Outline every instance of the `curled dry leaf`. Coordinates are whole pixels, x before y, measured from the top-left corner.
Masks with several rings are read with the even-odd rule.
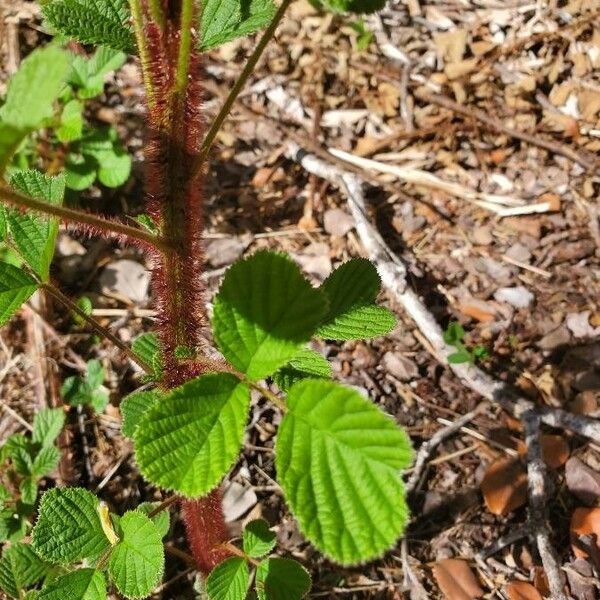
[[[481,488],[487,508],[492,513],[498,515],[505,515],[523,505],[527,498],[527,477],[526,470],[518,459],[510,457],[506,457],[497,460],[488,467],[481,483]]]
[[[566,462],[565,473],[565,478],[567,487],[572,494],[586,504],[591,505],[597,503],[600,498],[600,474],[591,468],[577,457],[573,457]]]
[[[440,589],[447,600],[472,600],[476,598],[480,598],[485,592],[480,586],[475,575],[466,561],[458,559],[444,559],[434,564],[432,569],[434,577]]]
[[[522,581],[511,581],[505,588],[505,592],[509,600],[543,600],[543,598],[539,591],[530,583]]]
[[[600,508],[585,508],[581,507],[576,509],[573,513],[571,521],[570,530],[573,553],[579,558],[587,558],[589,554],[575,543],[578,538],[582,536],[591,536],[595,543],[597,552],[600,552]]]

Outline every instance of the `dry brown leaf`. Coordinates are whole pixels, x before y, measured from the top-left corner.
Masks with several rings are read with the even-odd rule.
[[[498,515],[504,515],[525,504],[527,497],[527,475],[524,467],[518,459],[511,457],[507,457],[496,460],[488,468],[481,483],[481,488],[487,508],[492,513]]]
[[[480,598],[484,593],[472,570],[466,561],[458,559],[444,559],[434,564],[432,568],[434,577],[440,589],[447,600],[472,600],[476,598]]]
[[[587,558],[588,554],[573,542],[580,536],[591,535],[596,536],[595,541],[598,551],[600,551],[600,547],[599,543],[600,537],[600,508],[585,508],[581,507],[576,509],[573,513],[570,526],[570,530],[572,543],[572,548],[575,555],[579,558]]]
[[[536,588],[530,583],[522,581],[513,581],[506,586],[504,591],[510,600],[543,600],[543,598]]]
[[[551,434],[542,434],[540,438],[541,449],[543,458],[547,466],[552,469],[557,469],[563,466],[569,458],[570,451],[567,443],[563,436]],[[527,446],[523,441],[519,440],[517,446],[518,451],[521,456],[526,456],[527,452]]]

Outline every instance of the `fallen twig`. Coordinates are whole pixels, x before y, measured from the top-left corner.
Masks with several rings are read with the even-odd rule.
[[[355,220],[357,232],[371,260],[376,264],[384,285],[396,301],[400,303],[432,346],[438,356],[445,358],[455,350],[444,342],[442,329],[420,298],[406,283],[406,266],[398,256],[392,252],[366,215],[366,206],[362,190],[363,180],[355,174],[344,171],[302,150],[297,144],[290,142],[287,149],[288,156],[300,164],[309,172],[313,173],[339,187],[346,195],[349,208]],[[449,364],[446,359],[446,363],[465,385],[486,399],[496,403],[517,418],[521,418],[526,411],[534,409],[534,403],[522,396],[511,386],[493,378],[476,366],[464,363],[460,364]],[[600,440],[600,421],[580,415],[575,415],[558,408],[541,408],[539,411],[542,422],[549,426],[568,429],[596,441]]]
[[[546,508],[548,492],[546,484],[547,478],[547,470],[542,455],[540,440],[540,433],[541,421],[539,413],[535,410],[529,410],[523,416],[524,428],[527,447],[527,468],[529,507],[528,525],[530,533],[537,546],[548,581],[552,600],[568,600],[564,592],[564,584],[556,553],[550,541],[550,533],[547,521],[547,512]]]

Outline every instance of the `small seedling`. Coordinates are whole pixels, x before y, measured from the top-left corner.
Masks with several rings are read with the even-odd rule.
[[[474,364],[477,360],[481,360],[488,357],[489,353],[486,348],[481,345],[477,345],[471,350],[466,347],[463,342],[465,334],[464,328],[457,321],[451,321],[444,332],[443,337],[445,343],[455,348],[456,352],[449,354],[447,358],[449,363],[454,364],[469,363]]]
[[[61,395],[65,403],[74,406],[83,406],[90,405],[98,414],[106,408],[109,398],[108,390],[103,385],[105,375],[104,370],[99,360],[93,359],[87,362],[87,371],[85,377],[73,376],[66,378],[61,389]]]
[[[360,19],[355,21],[350,22],[349,25],[357,34],[356,46],[359,51],[363,51],[367,49],[369,45],[374,38],[373,32],[367,29],[364,20]]]

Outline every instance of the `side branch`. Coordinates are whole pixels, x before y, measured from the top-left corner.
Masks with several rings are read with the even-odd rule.
[[[122,223],[70,208],[41,201],[15,191],[0,184],[0,201],[15,207],[22,208],[43,214],[52,217],[56,217],[69,224],[84,226],[97,235],[109,237],[122,237],[126,240],[129,238],[167,253],[171,248],[164,239],[138,228],[128,226]]]

